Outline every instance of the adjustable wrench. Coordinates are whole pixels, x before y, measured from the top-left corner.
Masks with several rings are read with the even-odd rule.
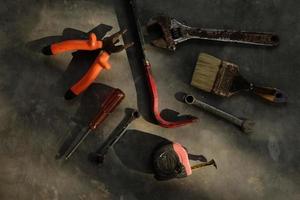
[[[279,37],[276,35],[271,33],[257,32],[237,31],[233,30],[211,29],[192,27],[186,25],[180,22],[173,18],[166,16],[159,16],[150,19],[147,25],[148,32],[155,28],[159,28],[162,33],[161,38],[156,39],[151,42],[154,46],[162,48],[166,48],[175,52],[177,44],[185,41],[191,39],[212,40],[217,41],[237,43],[246,44],[266,46],[275,46],[279,45]]]
[[[103,163],[105,155],[106,155],[109,149],[110,148],[119,141],[121,137],[125,134],[127,129],[132,121],[133,121],[138,118],[139,118],[140,115],[138,111],[134,109],[127,109],[127,114],[124,118],[115,129],[104,142],[97,152],[95,154],[96,158],[97,156],[97,161],[99,164]]]
[[[184,102],[189,105],[194,105],[212,114],[222,118],[227,121],[241,128],[242,131],[246,133],[250,133],[253,132],[253,128],[255,124],[253,121],[246,119],[241,119],[237,117],[223,111],[217,108],[205,103],[201,101],[196,99],[194,96],[190,95],[186,95],[184,98]]]

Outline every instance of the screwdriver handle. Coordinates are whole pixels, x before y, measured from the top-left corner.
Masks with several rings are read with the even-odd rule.
[[[92,120],[89,124],[89,128],[93,130],[95,130],[98,126],[100,124],[104,121],[107,117],[121,102],[124,99],[125,95],[120,89],[114,89],[105,100],[101,105],[100,110],[97,114]]]

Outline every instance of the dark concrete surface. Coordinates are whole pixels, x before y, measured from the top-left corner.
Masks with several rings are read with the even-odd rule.
[[[84,127],[87,120],[97,108],[92,97],[99,90],[92,88],[72,102],[66,102],[63,98],[64,92],[82,71],[88,67],[91,57],[86,56],[71,63],[72,55],[68,53],[48,58],[39,52],[41,47],[52,41],[64,39],[72,31],[72,37],[85,37],[87,32],[101,24],[112,25],[112,31],[118,31],[120,27],[129,27],[129,32],[124,41],[135,40],[123,0],[97,0],[51,1],[18,0],[16,1],[1,1],[0,12],[0,135],[0,200],[23,199],[152,199],[296,199],[300,199],[299,140],[299,82],[300,74],[299,41],[299,2],[278,0],[185,0],[152,0],[138,1],[139,13],[143,24],[152,16],[163,13],[168,14],[187,24],[212,28],[226,28],[275,32],[279,34],[281,41],[279,48],[265,48],[196,41],[191,41],[179,46],[177,51],[173,53],[147,45],[147,54],[153,66],[153,73],[157,81],[160,98],[160,109],[169,108],[185,114],[192,114],[200,118],[198,123],[175,129],[165,129],[150,123],[149,106],[143,73],[134,48],[111,57],[112,70],[101,73],[96,82],[123,89],[127,97],[117,109],[96,132],[87,139],[69,161],[58,160],[55,156],[65,141],[72,135]],[[191,77],[199,52],[206,52],[239,65],[242,74],[248,79],[259,84],[280,88],[289,95],[289,104],[282,106],[270,105],[249,94],[242,94],[226,99],[209,95],[189,86]],[[143,135],[153,138],[157,135],[183,144],[193,153],[203,154],[217,161],[218,170],[209,167],[196,171],[188,178],[163,182],[156,182],[148,170],[143,170],[139,162],[143,157],[145,149],[150,146],[152,140]],[[235,127],[195,108],[189,107],[176,100],[175,93],[184,91],[188,92],[203,100],[239,116],[254,119],[257,125],[252,135],[244,135]],[[104,165],[100,167],[88,161],[88,154],[95,151],[106,137],[122,118],[126,107],[138,107],[143,117],[132,124],[131,129],[128,133],[107,156]],[[136,149],[137,160],[134,162],[132,151]],[[76,66],[83,68],[76,71]]]

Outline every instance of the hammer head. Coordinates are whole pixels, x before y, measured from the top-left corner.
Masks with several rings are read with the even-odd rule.
[[[160,34],[158,38],[151,41],[151,44],[157,47],[164,48],[174,51],[176,50],[176,42],[175,40],[181,36],[176,33],[178,27],[179,29],[180,24],[178,21],[167,16],[159,16],[152,18],[148,21],[147,25],[147,29],[148,33],[155,32]]]

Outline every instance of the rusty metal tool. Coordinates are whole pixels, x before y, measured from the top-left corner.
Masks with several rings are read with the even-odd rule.
[[[212,29],[193,27],[188,26],[180,22],[173,18],[166,16],[158,16],[150,19],[147,25],[147,29],[150,33],[151,30],[158,30],[162,33],[161,37],[152,41],[152,44],[157,47],[164,48],[174,51],[176,50],[176,45],[187,40],[191,39],[212,40],[216,41],[236,43],[256,45],[265,46],[275,46],[279,45],[279,37],[273,33],[257,32],[238,31],[232,30]]]
[[[184,102],[189,105],[193,105],[198,107],[208,112],[225,120],[241,128],[242,131],[246,133],[250,133],[254,131],[253,130],[255,123],[252,121],[248,119],[241,119],[233,115],[219,109],[215,107],[201,101],[195,98],[194,96],[190,95],[186,95],[184,98]]]
[[[79,146],[86,138],[89,134],[90,133],[96,129],[114,110],[121,102],[124,99],[125,95],[120,89],[114,89],[105,100],[101,105],[99,112],[96,115],[91,121],[89,124],[88,128],[84,132],[79,139],[80,140],[75,140],[73,144],[71,144],[69,149],[70,149],[67,153],[65,157],[66,160],[69,159]]]
[[[121,137],[125,135],[126,131],[131,123],[136,119],[138,119],[140,116],[139,112],[137,110],[133,109],[127,109],[127,111],[126,115],[116,128],[109,136],[104,142],[97,152],[96,153],[97,161],[99,164],[103,163],[105,155],[106,155],[109,149],[110,148],[119,141]]]
[[[158,98],[158,92],[156,83],[151,70],[151,65],[145,53],[145,46],[144,48],[145,43],[144,38],[139,20],[137,12],[136,4],[135,0],[130,0],[131,8],[135,19],[135,23],[138,34],[139,44],[137,44],[140,50],[143,57],[143,61],[145,70],[145,74],[147,79],[149,90],[151,97],[151,102],[152,112],[158,124],[159,125],[166,128],[171,128],[183,126],[190,123],[194,122],[197,118],[193,116],[187,115],[188,119],[181,120],[175,121],[168,121],[162,118],[160,114],[158,102],[159,102]]]

